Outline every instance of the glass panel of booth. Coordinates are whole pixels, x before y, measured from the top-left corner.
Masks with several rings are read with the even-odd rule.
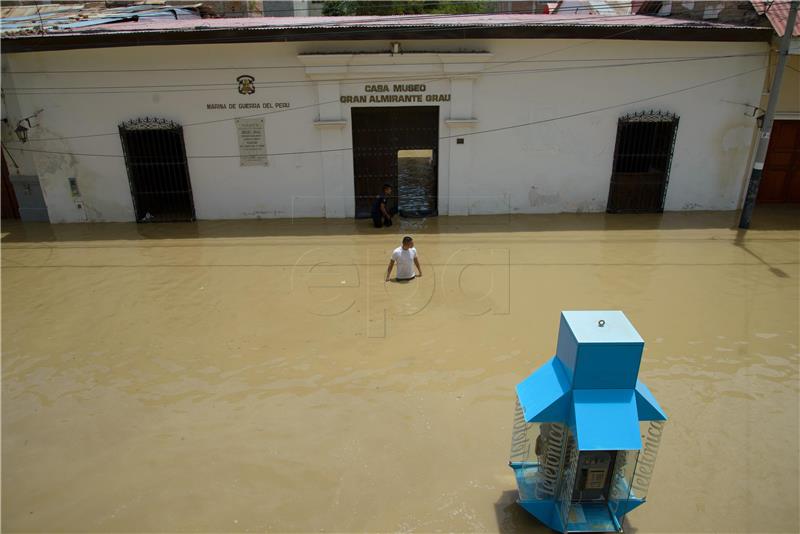
[[[642,449],[635,468],[631,485],[631,492],[630,499],[645,501],[653,473],[655,462],[657,455],[666,421],[641,421],[640,428],[642,439]]]
[[[632,498],[632,483],[640,451],[636,450],[627,450],[625,451],[617,451],[617,455],[608,496],[608,507],[613,517],[612,519],[620,529],[626,513],[638,503],[632,503],[628,501]]]
[[[564,472],[563,467],[569,443],[574,449],[574,439],[566,426],[559,423],[527,423],[520,405],[517,400],[514,420],[509,465],[514,469],[520,493],[520,501],[554,501],[561,486]]]
[[[561,519],[561,523],[564,527],[564,532],[568,532],[569,528],[570,522],[585,522],[585,518],[582,513],[582,507],[578,504],[577,506],[573,505],[573,496],[579,460],[579,452],[576,447],[576,441],[569,428],[564,426],[566,436],[565,440],[567,444],[564,461],[564,467],[559,489],[556,499],[557,510]]]

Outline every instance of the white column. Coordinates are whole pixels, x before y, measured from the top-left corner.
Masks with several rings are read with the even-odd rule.
[[[450,107],[451,120],[463,120],[465,119],[474,120],[473,109],[473,87],[474,77],[460,77],[451,79],[451,109]]]
[[[340,99],[340,83],[318,79],[317,84],[319,111],[319,120],[314,123],[320,131],[321,170],[326,218],[345,218],[345,203],[347,187],[344,169],[344,158],[348,156],[351,152],[339,149],[347,147],[343,131],[347,121],[342,117]]]
[[[471,154],[470,145],[473,140],[472,136],[461,137],[463,144],[458,143],[460,133],[467,133],[478,123],[474,116],[473,101],[473,94],[474,76],[459,76],[451,79],[451,92],[450,119],[445,121],[449,129],[450,140],[449,191],[448,215],[467,215],[469,211],[469,185],[471,181]]]

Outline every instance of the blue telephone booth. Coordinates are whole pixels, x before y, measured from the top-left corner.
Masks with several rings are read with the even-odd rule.
[[[519,490],[519,504],[549,527],[560,532],[621,532],[624,515],[645,502],[663,429],[667,417],[649,390],[638,378],[644,341],[621,311],[566,311],[561,314],[556,355],[516,387],[517,398],[509,466],[513,468]]]

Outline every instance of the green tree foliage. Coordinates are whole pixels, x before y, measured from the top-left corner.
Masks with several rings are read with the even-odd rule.
[[[486,1],[458,1],[436,0],[381,0],[373,1],[351,0],[328,0],[324,3],[322,13],[327,16],[370,15],[374,16],[389,15],[418,14],[452,14],[485,13],[489,10]]]

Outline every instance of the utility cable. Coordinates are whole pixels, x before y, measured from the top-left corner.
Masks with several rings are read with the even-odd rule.
[[[188,67],[136,69],[80,70],[56,71],[3,71],[3,74],[35,74],[39,75],[62,74],[89,74],[96,73],[100,74],[111,73],[115,74],[126,73],[160,72],[215,71],[252,71],[276,69],[280,70],[307,69],[306,65],[275,65],[223,67]],[[737,57],[751,55],[764,55],[764,53],[754,54],[726,55],[722,56],[672,56],[650,57],[612,57],[551,59],[513,60],[514,63],[563,63],[638,60],[679,59],[698,58]],[[432,62],[394,63],[358,63],[326,64],[325,68],[365,67],[406,66],[422,66],[467,65],[476,63],[471,61],[450,61],[445,60]],[[399,54],[401,55],[432,54],[454,54],[487,53],[477,50],[470,52],[417,51]],[[481,64],[506,64],[509,60],[480,60]],[[150,87],[148,86],[128,86],[132,87]]]
[[[335,100],[327,101],[294,107],[286,109],[279,109],[267,112],[261,112],[233,117],[228,117],[222,118],[183,124],[182,127],[184,128],[214,124],[242,119],[262,117],[275,114],[311,108],[341,102],[337,99]],[[28,142],[32,142],[61,141],[71,139],[80,139],[97,137],[116,136],[120,135],[118,130],[114,132],[69,136],[29,139]]]
[[[183,127],[187,127],[218,123],[240,119],[249,118],[260,117],[273,114],[292,111],[330,104],[339,102],[336,100],[331,100],[333,101],[321,102],[305,106],[297,106],[292,108],[277,110],[270,112],[263,112],[234,117],[184,124]],[[610,36],[593,39],[553,50],[544,53],[509,61],[501,64],[502,65],[512,64],[517,61],[527,61],[581,46],[598,41],[612,39],[617,36],[637,29],[633,28],[624,30]],[[30,141],[37,141],[41,142],[45,141],[74,139],[95,137],[114,136],[118,135],[118,131],[113,132],[96,134],[87,134],[75,136],[65,136],[49,138],[31,139]],[[476,73],[480,74],[495,67],[490,67],[482,71]],[[441,79],[450,79],[449,75]],[[571,21],[577,20],[573,18]]]
[[[191,92],[195,90],[210,91],[226,91],[236,87],[235,82],[224,82],[222,83],[194,84],[181,84],[102,86],[38,87],[16,87],[6,90],[6,94],[39,95],[117,94],[161,92]],[[523,69],[500,71],[471,71],[458,74],[480,75],[517,74],[576,70],[647,65],[737,58],[766,56],[765,52],[756,54],[741,54],[654,59],[650,61],[615,63],[607,63],[596,65],[582,65],[533,69]],[[397,75],[383,78],[328,78],[321,80],[295,79],[258,83],[258,89],[292,88],[335,84],[352,85],[409,80],[409,75]],[[437,75],[426,76],[414,76],[413,80],[422,80],[427,81],[448,79],[452,76]],[[114,91],[88,91],[93,89],[114,89]],[[176,90],[170,90],[174,88],[183,88]],[[405,67],[409,64],[400,64]]]
[[[439,141],[455,138],[493,133],[564,120],[645,102],[696,89],[749,74],[765,69],[765,67],[757,68],[683,88],[640,99],[629,101],[622,103],[550,118],[472,132],[464,132],[457,134],[438,137]],[[123,154],[97,154],[42,150],[11,147],[10,149],[23,152],[71,156],[125,158]],[[268,157],[276,156],[293,155],[318,154],[335,152],[350,151],[352,147],[337,148],[305,151],[279,152],[263,154]],[[242,155],[187,155],[187,159],[215,159],[238,158]]]
[[[207,121],[202,121],[195,123],[184,124],[183,127],[187,127],[211,124],[232,120],[259,117],[281,112],[285,112],[328,104],[336,103],[339,100],[331,100],[333,101],[321,102],[307,106],[297,106],[283,110],[278,110],[271,112],[250,114],[242,116],[232,117]],[[114,132],[95,134],[87,134],[75,136],[65,136],[50,138],[45,138],[37,139],[37,141],[63,140],[72,139],[111,136],[118,136],[118,132]],[[607,39],[608,38],[600,38],[588,41],[577,45],[572,45],[546,52],[542,54],[520,58],[520,60],[529,60],[548,55],[587,44],[596,41]]]

